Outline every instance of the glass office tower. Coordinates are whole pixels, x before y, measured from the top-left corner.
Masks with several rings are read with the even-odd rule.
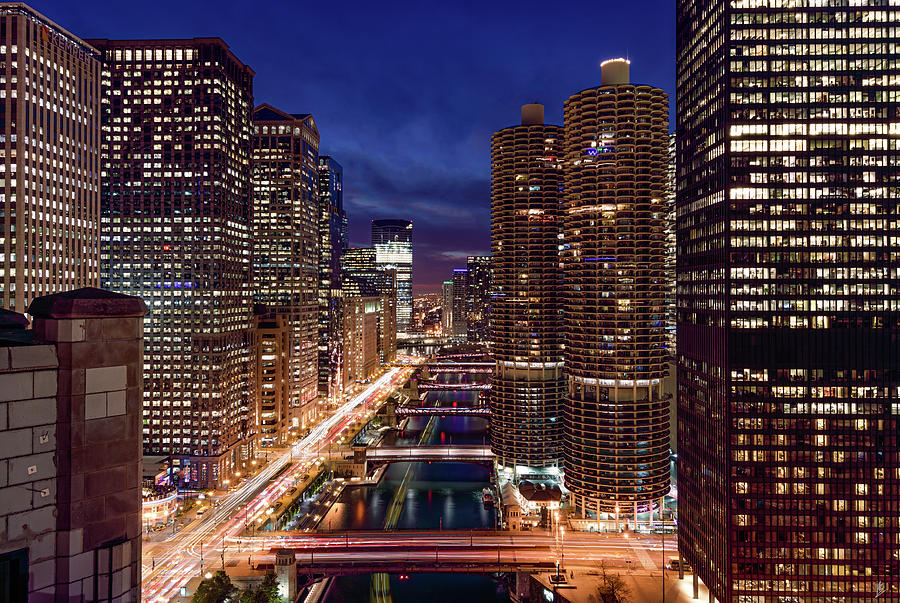
[[[467,327],[467,341],[471,343],[489,343],[489,320],[492,285],[492,256],[468,256],[467,261],[468,281],[467,304],[468,308]]]
[[[319,213],[319,333],[318,383],[320,393],[332,400],[344,390],[339,367],[342,359],[341,314],[341,256],[345,247],[342,235],[344,214],[342,191],[343,168],[332,156],[319,156],[318,175]]]
[[[847,601],[900,600],[900,289],[898,238],[900,182],[900,7],[895,0],[679,0],[677,6],[678,116],[677,133],[679,549],[719,601]]]
[[[469,275],[467,269],[454,269],[452,273],[452,335],[464,339],[467,334],[467,322],[469,310],[468,301],[468,291]]]
[[[523,105],[521,124],[499,130],[491,138],[491,239],[494,295],[490,315],[490,330],[496,364],[490,401],[492,414],[491,446],[501,466],[512,467],[519,465],[537,468],[559,465],[562,433],[561,405],[564,394],[562,338],[561,281],[559,250],[561,227],[560,189],[562,185],[561,147],[562,127],[544,124],[543,105]]]
[[[376,263],[379,269],[392,269],[396,271],[397,294],[397,328],[399,332],[406,332],[411,323],[412,315],[412,239],[413,223],[407,220],[382,219],[371,221],[371,241],[376,253]]]
[[[221,38],[198,38],[182,40],[90,40],[103,54],[101,182],[101,287],[145,299],[149,310],[145,322],[144,387],[144,455],[177,461],[182,482],[197,487],[219,486],[248,461],[252,452],[252,427],[249,414],[253,389],[251,364],[252,332],[250,168],[253,71],[236,58]]]

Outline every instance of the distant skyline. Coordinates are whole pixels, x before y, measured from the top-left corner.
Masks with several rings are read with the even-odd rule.
[[[162,0],[153,4],[83,1],[37,0],[28,4],[81,38],[164,38],[221,37],[241,61],[255,69],[254,104],[268,103],[290,113],[312,113],[321,134],[321,153],[331,155],[344,166],[344,201],[349,215],[351,246],[369,245],[370,219],[391,218],[414,220],[414,292],[438,291],[453,269],[465,266],[465,256],[489,253],[490,137],[494,131],[518,123],[520,105],[531,102],[544,103],[548,123],[562,124],[562,102],[573,93],[600,84],[600,61],[622,55],[632,60],[632,80],[652,84],[674,95],[674,3],[668,0],[621,3],[482,3],[394,2],[387,5],[364,2],[316,3],[177,2]]]

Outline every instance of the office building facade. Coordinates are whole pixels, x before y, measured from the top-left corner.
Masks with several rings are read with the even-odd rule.
[[[397,321],[397,274],[394,268],[377,265],[376,252],[374,248],[348,248],[341,257],[342,277],[342,299],[348,304],[350,299],[363,298],[380,298],[377,316],[378,334],[377,338],[379,360],[383,363],[392,362],[396,357]],[[350,350],[345,350],[343,356],[345,365],[349,360]]]
[[[22,3],[2,3],[0,7],[0,119],[3,176],[0,180],[0,307],[22,313],[34,297],[99,284],[100,126],[100,56],[97,50]]]
[[[289,114],[264,103],[254,110],[253,121],[252,204],[254,302],[265,305],[270,314],[286,315],[291,340],[287,349],[289,368],[285,385],[289,411],[287,426],[301,430],[306,429],[317,416],[318,383],[320,254],[319,227],[320,218],[318,156],[319,134],[312,116],[308,114]],[[262,420],[273,419],[264,413]]]
[[[900,67],[897,63],[898,7],[885,2],[730,2],[679,0],[677,50],[678,422],[679,550],[719,601],[847,601],[900,599],[900,357],[897,232],[900,189]]]
[[[342,255],[341,260],[342,282],[342,296],[362,296],[374,294],[379,277],[376,261],[375,249],[371,247],[363,247],[361,248],[347,248]]]
[[[489,339],[489,321],[492,281],[492,256],[469,256],[467,260],[468,283],[467,304],[468,308],[467,325],[467,340],[471,343],[487,343]]]
[[[454,269],[452,273],[452,334],[454,337],[465,338],[467,334],[467,323],[469,312],[469,277],[467,269]]]
[[[491,248],[493,260],[493,297],[490,310],[490,338],[496,363],[490,400],[492,414],[491,447],[502,466],[556,467],[561,460],[562,431],[561,404],[564,395],[559,237],[561,231],[560,192],[563,177],[561,162],[562,127],[544,124],[543,105],[523,105],[521,124],[495,132],[491,141]]]
[[[441,328],[442,336],[449,336],[452,332],[452,319],[453,297],[453,284],[452,280],[442,282],[441,297]]]
[[[144,390],[144,457],[171,458],[183,483],[198,486],[219,486],[251,458],[253,442],[249,413],[253,394],[252,345],[250,183],[252,88],[253,71],[234,56],[223,41],[214,37],[179,40],[91,40],[103,55],[101,182],[101,287],[145,299],[149,310],[145,323]]]
[[[371,227],[371,241],[376,253],[376,263],[379,269],[392,269],[396,271],[397,295],[397,327],[399,332],[406,332],[411,324],[412,310],[412,268],[413,258],[412,241],[413,225],[411,221],[391,219],[372,220]]]
[[[342,359],[341,314],[341,256],[345,247],[343,239],[343,224],[344,216],[342,190],[342,166],[330,156],[319,156],[318,168],[319,220],[319,331],[318,356],[318,383],[320,395],[328,399],[333,399],[344,391],[339,368]]]
[[[622,59],[603,62],[601,86],[576,93],[565,102],[564,199],[565,370],[569,387],[564,411],[565,482],[580,512],[609,513],[631,516],[658,506],[670,489],[669,398],[663,391],[663,378],[667,371],[665,347],[665,228],[668,133],[668,97],[660,88],[630,83],[630,62]]]
[[[665,265],[666,299],[665,303],[666,313],[666,349],[670,362],[674,362],[676,343],[676,307],[676,251],[677,247],[676,240],[676,155],[675,134],[671,133],[669,137],[667,175],[665,239]]]

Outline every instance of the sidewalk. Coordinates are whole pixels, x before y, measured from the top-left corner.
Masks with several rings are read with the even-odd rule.
[[[660,571],[650,572],[643,570],[626,571],[618,569],[608,569],[607,574],[620,575],[630,592],[629,600],[635,603],[685,603],[697,602],[706,603],[710,600],[708,590],[703,583],[699,581],[698,599],[693,599],[692,574],[686,574],[683,580],[678,580],[678,573],[667,570],[665,574],[665,591],[663,595],[663,577]],[[556,588],[556,601],[571,603],[597,603],[596,593],[602,582],[601,571],[580,572],[576,571],[574,577]],[[538,601],[551,600],[546,597],[553,597],[554,586],[550,581],[551,573],[534,574],[533,578],[540,586],[540,597],[533,596],[532,600]],[[533,588],[532,595],[539,594]]]

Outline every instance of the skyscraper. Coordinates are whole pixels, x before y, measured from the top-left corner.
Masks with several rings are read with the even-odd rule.
[[[101,191],[101,287],[145,299],[149,310],[145,323],[144,387],[144,459],[173,458],[184,481],[196,486],[219,485],[250,458],[252,442],[248,413],[252,396],[251,293],[250,170],[252,91],[253,71],[234,56],[223,41],[214,37],[182,40],[92,40],[103,56]]]
[[[560,195],[562,176],[560,151],[562,127],[544,124],[543,105],[531,104],[522,107],[522,124],[495,132],[491,141],[491,245],[493,260],[493,287],[495,292],[490,313],[490,332],[496,364],[490,401],[492,413],[491,446],[501,465],[541,467],[558,465],[561,457],[561,402],[564,395],[559,249],[561,228]]]
[[[99,282],[99,236],[100,64],[97,50],[22,3],[0,4],[0,91],[0,133],[5,151],[0,161],[4,173],[0,182],[0,308],[24,312],[34,297],[87,286],[96,287]]]
[[[603,62],[601,86],[576,93],[565,102],[564,260],[565,306],[565,366],[569,393],[565,405],[565,482],[578,509],[629,515],[651,508],[669,491],[669,402],[661,384],[666,373],[665,336],[665,237],[668,130],[668,96],[660,89],[630,82],[628,61],[620,59]]]
[[[394,361],[396,355],[397,287],[397,274],[395,269],[388,267],[378,267],[375,260],[376,254],[374,248],[350,248],[345,251],[341,258],[342,274],[342,295],[346,303],[350,303],[349,298],[369,297],[384,297],[378,304],[377,320],[378,326],[378,353],[380,361],[385,363]],[[351,361],[347,356],[352,350],[346,349],[344,355],[344,363]],[[344,321],[344,325],[351,324]],[[344,342],[348,341],[345,335]]]
[[[710,0],[678,0],[678,114],[677,132],[679,549],[719,601],[844,601],[900,599],[900,315],[897,233],[900,190],[900,100],[896,2],[717,2]]]
[[[318,355],[319,393],[330,398],[343,390],[339,368],[342,354],[341,319],[341,255],[343,251],[343,222],[344,216],[342,190],[342,166],[330,156],[319,156],[318,173],[319,217],[319,329]]]
[[[468,283],[468,271],[465,269],[454,269],[452,273],[452,335],[458,337],[465,337],[467,334],[467,322],[469,310]]]
[[[468,282],[467,301],[468,310],[467,323],[467,340],[472,343],[489,341],[489,319],[492,283],[492,256],[468,256],[467,261]]]
[[[318,374],[320,255],[319,225],[320,219],[318,157],[319,134],[312,116],[308,114],[289,114],[267,104],[257,106],[253,113],[252,204],[254,302],[265,305],[269,314],[286,316],[289,341],[286,350],[288,365],[284,386],[288,407],[282,427],[305,429],[317,415]],[[277,439],[283,444],[288,434],[280,428]],[[276,322],[275,317],[269,317],[267,323]],[[262,412],[261,418],[266,420],[268,412]]]
[[[254,426],[258,447],[271,447],[287,445],[300,426],[297,407],[293,406],[291,397],[293,383],[291,370],[294,335],[294,321],[290,312],[274,312],[263,304],[255,305],[253,348],[255,397],[250,413],[250,423]]]
[[[363,296],[375,294],[376,289],[376,283],[379,277],[376,264],[376,254],[374,248],[368,247],[361,248],[347,248],[341,256],[342,286],[342,296]]]
[[[676,236],[676,152],[675,133],[669,135],[667,172],[665,245],[666,317],[666,348],[670,363],[674,361],[676,341]]]
[[[412,222],[407,220],[382,219],[371,221],[371,240],[376,253],[376,263],[379,269],[387,268],[396,270],[397,294],[397,327],[399,332],[405,332],[410,326],[412,314]]]
[[[385,331],[380,325],[391,322],[385,313],[393,311],[386,305],[394,302],[387,296],[352,296],[345,299],[345,311],[342,318],[344,346],[347,351],[346,361],[342,366],[345,381],[369,379],[381,363],[383,354],[392,359],[395,353],[384,340]]]
[[[442,282],[441,296],[442,302],[441,306],[442,312],[441,323],[443,336],[449,336],[452,332],[452,319],[453,297],[453,284],[452,280]]]

